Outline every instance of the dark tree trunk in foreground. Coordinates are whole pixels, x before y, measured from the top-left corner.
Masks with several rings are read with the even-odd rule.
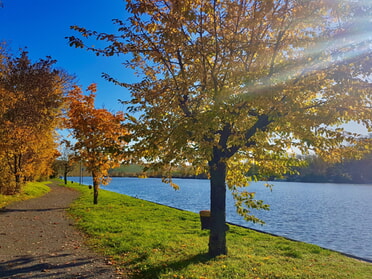
[[[15,187],[14,192],[15,194],[19,194],[21,192],[22,184],[21,179],[21,175],[16,174],[15,177]]]
[[[14,194],[17,194],[21,192],[22,184],[22,177],[20,173],[21,171],[21,155],[14,155],[13,162],[13,169],[12,169],[14,176],[15,181],[15,185]]]
[[[67,178],[68,172],[66,171],[64,171],[64,183],[66,186],[67,182]]]
[[[94,172],[92,173],[93,179],[93,204],[98,204],[98,197],[99,183]]]
[[[211,257],[215,257],[219,255],[227,255],[226,236],[226,185],[225,181],[226,175],[226,163],[222,161],[220,156],[217,155],[218,151],[214,151],[214,157],[209,163],[210,173],[211,181],[210,179],[211,193],[211,225],[209,243],[209,254]]]

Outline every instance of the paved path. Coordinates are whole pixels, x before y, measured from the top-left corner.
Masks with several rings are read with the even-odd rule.
[[[79,193],[72,189],[51,184],[51,192],[41,197],[11,204],[0,211],[0,278],[25,278],[29,279],[36,278],[125,278],[116,273],[114,267],[107,264],[104,258],[96,254],[83,245],[84,239],[74,227],[66,215],[65,210],[73,200],[77,198]]]

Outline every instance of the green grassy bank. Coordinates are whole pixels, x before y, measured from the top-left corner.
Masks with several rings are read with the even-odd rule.
[[[30,182],[25,185],[20,194],[18,194],[10,196],[6,195],[1,195],[0,193],[0,208],[1,208],[11,203],[15,202],[29,199],[38,197],[43,195],[50,191],[50,188],[46,185],[50,183],[51,182]]]
[[[372,264],[359,261],[313,245],[296,242],[238,227],[231,226],[227,236],[228,240],[229,256],[222,256],[215,259],[207,259],[208,231],[200,230],[200,223],[198,214],[178,210],[122,195],[106,191],[100,191],[99,204],[95,206],[92,203],[92,193],[87,186],[80,186],[75,183],[67,186],[79,189],[83,195],[71,206],[70,213],[76,221],[78,227],[88,235],[87,242],[101,252],[131,278],[231,278],[268,278],[272,279],[285,278],[341,278],[370,279],[372,274]]]

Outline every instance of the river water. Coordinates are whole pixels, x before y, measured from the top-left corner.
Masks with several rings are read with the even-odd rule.
[[[226,215],[227,221],[236,224],[320,246],[366,259],[372,261],[372,185],[316,183],[272,182],[274,186],[272,191],[264,186],[264,182],[254,182],[248,188],[250,192],[256,192],[256,198],[261,199],[270,206],[270,211],[257,211],[253,213],[267,224],[261,225],[247,222],[236,213],[232,196],[228,192]],[[201,210],[209,209],[209,180],[189,179],[173,179],[180,186],[180,190],[175,190],[157,178],[148,178],[144,179],[120,177],[121,178],[113,178],[109,185],[101,188],[111,191],[166,205],[197,213]],[[84,177],[82,184],[92,184],[92,178]],[[70,177],[69,180],[79,182],[79,177]]]

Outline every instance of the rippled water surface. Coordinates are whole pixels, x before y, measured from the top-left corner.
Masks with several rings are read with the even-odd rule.
[[[274,187],[272,191],[265,187],[263,182],[257,182],[249,186],[249,191],[256,192],[256,198],[261,199],[270,206],[271,211],[259,211],[254,214],[266,222],[263,226],[247,222],[235,212],[232,196],[228,194],[227,209],[227,221],[241,225],[305,242],[315,244],[330,249],[372,260],[372,185],[338,184],[297,183],[289,182],[273,182]],[[156,178],[139,179],[135,178],[113,178],[110,184],[102,188],[104,189],[193,212],[209,209],[209,180],[187,179],[173,179],[180,186],[180,190],[176,191]],[[83,184],[91,184],[91,178],[84,177]],[[69,178],[74,181],[79,182],[79,177]]]

